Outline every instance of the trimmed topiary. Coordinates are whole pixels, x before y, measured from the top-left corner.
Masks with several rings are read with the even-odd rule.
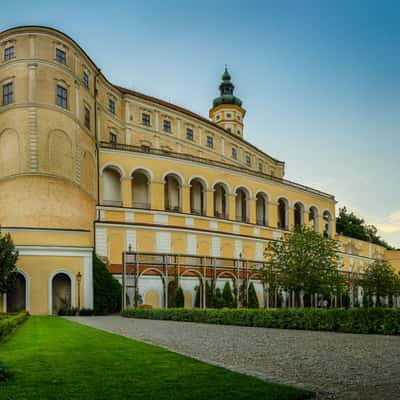
[[[177,289],[176,293],[175,302],[177,308],[183,308],[184,306],[184,294],[182,288],[179,286]]]

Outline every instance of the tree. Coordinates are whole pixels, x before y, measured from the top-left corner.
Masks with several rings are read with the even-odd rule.
[[[211,308],[215,307],[215,296],[212,288],[207,279],[206,284],[206,306],[207,308]]]
[[[251,282],[248,289],[248,308],[259,308],[259,303],[255,289],[253,282]]]
[[[95,314],[101,315],[119,312],[121,308],[121,304],[122,288],[120,284],[108,270],[105,264],[94,254],[93,260],[94,266],[93,283],[94,281],[94,308]]]
[[[16,265],[18,258],[18,251],[17,251],[9,233],[2,237],[0,233],[0,292],[5,293],[14,288],[16,280],[17,274],[17,269]]]
[[[200,290],[200,286],[198,285],[196,286],[195,287],[195,299],[194,306],[195,308],[199,308],[201,304],[200,295],[201,295]]]
[[[343,278],[338,269],[338,246],[336,242],[315,232],[311,229],[305,226],[298,226],[293,234],[287,235],[283,241],[270,242],[267,246],[265,253],[268,265],[265,269],[261,271],[264,281],[275,287],[281,287],[285,289],[290,293],[294,292],[298,299],[301,294],[312,296],[315,292],[326,296],[339,294],[344,286]]]
[[[383,240],[377,233],[377,228],[373,225],[366,225],[364,219],[357,216],[352,212],[349,212],[346,207],[344,207],[339,209],[339,214],[336,220],[336,232],[345,236],[361,240],[366,241],[382,246],[389,250],[393,250],[393,247]]]
[[[230,282],[226,281],[223,290],[222,295],[223,299],[224,307],[229,308],[233,308],[234,306],[234,299],[230,284],[228,283]]]
[[[217,288],[215,292],[214,304],[215,308],[223,308],[224,306],[224,300],[221,289],[219,288]]]
[[[175,307],[179,308],[183,308],[184,306],[184,294],[182,288],[179,286],[176,291],[175,306]]]
[[[377,306],[381,305],[381,299],[387,296],[391,297],[398,293],[399,283],[399,275],[396,274],[390,263],[384,260],[376,260],[368,266],[361,280],[361,284],[364,289],[367,300],[367,305],[370,305],[371,301],[371,296],[376,296],[376,304]]]
[[[168,283],[168,307],[172,308],[176,307],[176,301],[178,286],[178,280],[176,279],[174,279]]]

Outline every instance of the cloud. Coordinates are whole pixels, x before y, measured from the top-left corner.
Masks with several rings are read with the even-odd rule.
[[[389,214],[388,218],[388,222],[380,223],[377,224],[377,228],[381,231],[385,233],[396,233],[400,232],[400,210],[399,210]]]

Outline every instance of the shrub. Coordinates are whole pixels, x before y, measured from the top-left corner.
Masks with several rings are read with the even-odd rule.
[[[333,331],[351,333],[360,333],[381,334],[400,335],[400,309],[380,308],[327,309],[174,309],[154,309],[150,310],[138,309],[128,309],[120,314],[126,317],[197,322],[216,324],[234,325],[273,328],[295,329],[325,331]]]
[[[224,307],[224,300],[223,295],[220,289],[221,288],[217,288],[215,292],[215,295],[213,303],[214,303],[215,308],[219,309]]]
[[[18,325],[24,322],[27,317],[28,314],[25,312],[21,313],[15,314],[7,314],[3,317],[0,320],[0,341],[7,337]]]
[[[258,300],[254,286],[253,282],[251,282],[248,289],[248,308],[259,308],[259,304]]]
[[[122,288],[120,284],[112,275],[108,270],[105,264],[94,254],[94,313],[97,315],[101,315],[114,313],[120,311],[121,305]]]
[[[184,294],[182,288],[179,286],[177,289],[176,293],[175,302],[175,306],[178,308],[183,308],[184,306]]]
[[[79,311],[79,315],[82,316],[92,316],[94,314],[94,310],[93,309],[83,308]]]
[[[75,307],[71,307],[73,308],[60,308],[57,313],[57,315],[62,316],[76,316],[78,311],[79,310]]]
[[[224,286],[222,294],[224,307],[229,308],[233,308],[234,306],[234,300],[232,292],[231,287],[228,281],[226,281]]]

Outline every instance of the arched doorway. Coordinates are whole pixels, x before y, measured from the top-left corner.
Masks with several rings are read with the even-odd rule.
[[[19,312],[27,309],[26,305],[27,283],[25,277],[21,273],[17,273],[16,281],[15,285],[13,289],[7,293],[7,312]]]
[[[52,313],[57,314],[60,309],[68,309],[72,307],[72,297],[71,293],[72,286],[70,277],[65,273],[60,272],[55,275],[52,280]]]

